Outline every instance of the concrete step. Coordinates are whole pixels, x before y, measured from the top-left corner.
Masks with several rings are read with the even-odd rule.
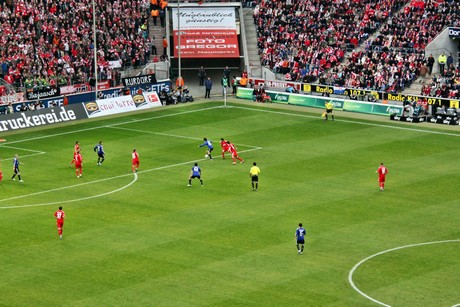
[[[253,71],[261,71],[261,67],[260,61],[259,50],[257,46],[257,34],[256,29],[253,18],[253,13],[251,9],[243,9],[243,21],[245,26],[246,46],[247,46],[248,60],[249,65],[253,67]]]

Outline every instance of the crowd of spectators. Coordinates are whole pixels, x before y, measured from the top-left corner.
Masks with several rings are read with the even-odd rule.
[[[427,65],[431,75],[433,60],[429,61],[424,52],[426,45],[434,39],[445,26],[459,25],[460,18],[460,6],[448,2],[428,0],[417,5],[413,2],[403,8],[394,15],[389,17],[387,22],[381,27],[375,39],[366,41],[364,45],[365,51],[352,54],[345,63],[346,70],[353,73],[346,75],[345,82],[346,86],[367,88],[381,91],[396,92],[404,91],[408,87],[421,75],[425,79]],[[446,98],[450,92],[449,88],[438,83],[434,86],[430,86],[432,94],[441,95]],[[453,75],[454,66],[452,60],[442,75]]]
[[[443,75],[439,74],[432,77],[429,83],[426,84],[422,87],[420,95],[434,97],[446,98],[455,99],[460,99],[460,67],[458,66],[455,68],[450,70]]]
[[[383,1],[375,0],[345,1],[312,0],[286,1],[262,0],[254,7],[254,21],[256,25],[258,36],[258,46],[262,59],[262,65],[268,66],[276,73],[284,74],[287,80],[309,82],[314,82],[327,70],[334,68],[343,60],[347,51],[355,48],[362,43],[384,23],[389,15],[398,10],[408,0],[387,0]]]
[[[452,0],[433,0],[419,1],[397,0],[376,1],[372,0],[337,1],[315,0],[286,1],[260,0],[254,8],[254,19],[258,35],[258,44],[262,65],[268,66],[273,72],[283,74],[286,80],[305,82],[316,82],[326,85],[343,86],[390,92],[399,92],[405,90],[422,75],[424,79],[430,63],[424,52],[425,47],[436,37],[445,26],[460,26],[460,4]],[[450,62],[442,75],[437,77],[430,85],[425,86],[422,92],[441,97],[458,97],[460,88],[460,71]],[[378,28],[379,34],[371,36]]]
[[[63,85],[86,82],[91,78],[95,78],[94,73],[93,10],[91,0],[64,0],[60,1],[40,0],[0,0],[0,77],[16,87],[25,87],[29,89],[44,86]],[[94,0],[96,9],[97,50],[98,80],[115,80],[117,67],[136,66],[143,65],[149,60],[152,44],[148,34],[148,19],[150,15],[150,3],[143,0],[134,0],[130,1],[114,0],[106,1]]]

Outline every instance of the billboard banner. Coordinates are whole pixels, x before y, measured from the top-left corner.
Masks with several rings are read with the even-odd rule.
[[[193,8],[182,8],[179,10],[173,7],[173,17],[174,57],[178,57],[180,48],[181,58],[237,58],[240,56],[237,32],[236,15],[235,7],[195,7]],[[180,45],[179,42],[179,34],[180,36]]]
[[[309,96],[309,95],[294,94],[272,91],[266,91],[266,94],[270,96],[272,102],[286,104],[311,107],[320,108],[324,108],[327,101],[333,102],[334,109],[347,111],[378,115],[389,116],[393,114],[402,115],[404,107],[400,105],[392,105],[376,103],[372,103],[352,100],[336,99],[332,99],[329,97]],[[238,87],[236,98],[249,99],[253,100],[253,89],[249,88],[244,88]]]
[[[183,30],[194,30],[198,29],[202,30],[207,29],[223,29],[236,30],[236,13],[234,7],[195,7],[191,8],[180,8],[180,12],[177,8],[172,8],[173,29],[174,31]]]
[[[79,105],[58,106],[60,107],[46,108],[33,111],[19,112],[2,115],[0,122],[0,132],[10,131],[49,125],[53,124],[73,121],[88,118],[80,103]]]
[[[171,88],[171,82],[168,78],[167,80],[162,80],[154,84],[144,84],[130,87],[131,95],[135,96],[139,91],[140,88],[144,92],[150,93],[151,92],[155,92],[158,94],[162,91],[170,92]],[[75,94],[71,94],[67,97],[68,99],[69,105],[73,104],[77,104],[81,105],[82,102],[88,102],[90,101],[94,102],[95,98],[95,92],[87,91],[81,93]],[[117,97],[124,96],[122,89],[118,87],[107,90],[103,90],[97,93],[100,99],[104,99]],[[63,97],[61,96],[44,99],[40,99],[39,102],[42,103],[45,108],[53,107],[63,105]],[[13,103],[14,112],[20,112],[21,103],[15,102],[17,103]],[[26,105],[38,103],[34,100],[32,101],[25,101]],[[83,91],[84,87],[81,88]]]
[[[403,106],[397,105],[393,105],[373,103],[367,103],[367,102],[344,100],[343,110],[351,112],[365,113],[368,114],[380,115],[389,116],[393,114],[402,115],[403,113]]]
[[[60,95],[60,89],[58,88],[54,88],[48,87],[46,88],[28,91],[26,93],[27,100],[35,100],[43,98],[55,97]]]
[[[456,39],[460,38],[460,28],[456,27],[449,27],[449,37],[452,39]]]
[[[143,75],[131,77],[126,77],[122,78],[122,82],[124,86],[131,86],[148,85],[157,83],[156,75],[154,74],[150,74],[146,75]]]
[[[394,93],[380,92],[372,90],[349,88],[340,87],[334,86],[323,85],[309,84],[302,84],[302,88],[304,92],[309,92],[332,95],[332,94],[346,96],[354,96],[359,97],[368,96],[374,96],[377,100],[382,100],[403,102],[408,102],[412,103],[417,101],[421,99],[425,99],[429,105],[434,105],[439,106],[443,105],[447,107],[459,105],[459,100],[446,98],[436,97],[431,97],[415,95],[411,95],[399,93]]]
[[[255,85],[263,85],[267,88],[282,88],[284,89],[288,87],[292,87],[298,91],[302,90],[302,83],[287,81],[272,80],[268,80],[257,78],[251,78],[250,77],[249,82]]]
[[[162,105],[158,96],[156,92],[146,93],[134,95],[135,96],[127,95],[104,99],[99,99],[95,101],[91,101],[83,104],[88,118],[98,117],[123,113],[137,110],[142,109],[157,107]]]
[[[238,58],[240,54],[239,51],[238,38],[235,30],[203,30],[183,31],[181,30],[180,44],[181,58]],[[179,46],[179,41],[178,32],[174,30],[174,56],[178,58]]]

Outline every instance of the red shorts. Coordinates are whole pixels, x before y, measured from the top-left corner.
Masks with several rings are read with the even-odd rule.
[[[379,177],[378,181],[381,182],[385,182],[385,176],[379,176]]]
[[[75,168],[78,169],[82,168],[82,164],[75,164]]]
[[[63,228],[64,222],[64,220],[63,219],[59,219],[58,221],[57,219],[57,227],[59,228]]]

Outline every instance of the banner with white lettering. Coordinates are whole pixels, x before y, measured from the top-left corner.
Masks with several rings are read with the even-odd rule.
[[[237,58],[240,56],[237,32],[237,28],[234,7],[195,8],[181,8],[179,12],[178,8],[173,8],[173,18],[174,52],[174,57],[178,57],[179,51],[180,50],[182,58]],[[180,45],[179,42],[179,34],[180,36]]]
[[[70,105],[68,106],[62,106],[51,108],[45,108],[33,111],[18,112],[9,114],[2,115],[0,119],[0,132],[25,129],[26,128],[31,128],[59,123],[75,121],[75,120],[88,118],[81,105]]]
[[[124,86],[135,86],[151,84],[156,84],[157,82],[156,76],[153,72],[153,74],[143,75],[131,77],[126,77],[122,78],[122,82]]]

